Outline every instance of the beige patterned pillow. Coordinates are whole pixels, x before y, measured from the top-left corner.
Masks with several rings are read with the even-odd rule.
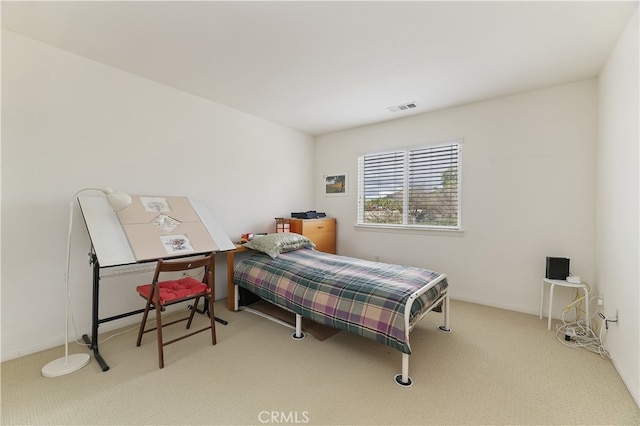
[[[304,248],[315,248],[315,244],[307,238],[299,234],[293,233],[275,233],[256,237],[252,240],[244,244],[245,247],[265,253],[275,259],[279,254]]]

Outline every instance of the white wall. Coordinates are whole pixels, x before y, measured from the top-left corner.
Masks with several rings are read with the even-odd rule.
[[[311,205],[313,139],[307,135],[158,84],[3,30],[2,37],[2,247],[1,319],[2,361],[63,343],[64,329],[64,272],[69,200],[81,188],[109,185],[116,189],[139,195],[182,195],[204,200],[218,221],[234,241],[244,232],[275,231],[274,218]],[[73,315],[79,336],[90,329],[91,272],[87,255],[90,245],[82,219],[76,204],[70,281]],[[102,281],[102,317],[142,307],[142,300],[135,293],[135,284],[149,277],[130,276]],[[217,272],[217,297],[226,297],[226,278],[223,260],[219,258]],[[101,332],[122,324],[116,322],[102,325]]]
[[[541,280],[544,276],[546,256],[570,257],[572,270],[590,284],[594,277],[595,200],[595,152],[597,128],[597,88],[595,79],[575,83],[339,132],[317,138],[315,176],[319,180],[324,172],[348,171],[349,175],[349,197],[324,197],[319,191],[316,201],[317,208],[338,219],[338,254],[423,267],[446,273],[449,277],[453,298],[534,314],[539,312]],[[464,136],[462,168],[462,209],[463,235],[447,235],[415,232],[379,232],[355,229],[357,198],[357,155],[393,147],[408,146],[453,136]],[[570,289],[558,289],[555,293],[554,315],[556,316],[574,294]]]
[[[570,256],[573,270],[605,296],[605,312],[619,310],[621,321],[611,329],[608,344],[614,363],[638,402],[640,321],[638,239],[638,19],[637,11],[598,81],[590,80],[322,136],[314,146],[310,137],[266,121],[117,70],[2,30],[2,250],[1,315],[2,361],[62,343],[64,324],[64,257],[69,197],[80,188],[106,185],[136,194],[183,195],[204,199],[233,240],[243,232],[271,231],[274,217],[313,207],[338,219],[338,253],[435,269],[449,274],[454,298],[537,314],[545,256]],[[463,136],[463,234],[454,236],[425,233],[359,231],[354,228],[356,213],[356,156],[362,153],[442,139],[451,136]],[[76,206],[71,272],[72,308],[78,336],[90,328],[91,271],[86,256],[90,244]],[[103,280],[103,316],[141,306],[132,289],[139,276]],[[349,197],[324,197],[320,191],[323,173],[349,172]],[[226,296],[224,267],[218,268],[218,297]],[[559,294],[555,315],[572,294]],[[24,293],[36,287],[42,292],[36,298]],[[102,325],[101,331],[121,325]],[[313,199],[309,187],[318,190]]]
[[[619,322],[610,326],[607,338],[607,346],[613,362],[639,406],[640,404],[640,239],[639,223],[640,219],[639,198],[640,139],[639,128],[639,51],[638,10],[618,42],[599,78],[599,139],[597,147],[597,201],[596,278],[597,287],[605,297],[604,313],[609,317],[619,311]]]

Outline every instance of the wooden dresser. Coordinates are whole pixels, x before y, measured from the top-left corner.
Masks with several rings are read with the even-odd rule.
[[[290,221],[290,232],[297,233],[307,237],[316,244],[316,250],[332,254],[336,254],[336,218],[302,219],[292,219]]]

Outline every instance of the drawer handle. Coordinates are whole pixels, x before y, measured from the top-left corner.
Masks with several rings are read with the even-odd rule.
[[[325,227],[323,226],[318,226],[317,229],[322,229]]]

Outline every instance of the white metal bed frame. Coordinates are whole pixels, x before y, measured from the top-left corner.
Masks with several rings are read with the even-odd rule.
[[[444,316],[444,325],[438,327],[438,330],[445,333],[449,333],[452,331],[449,325],[450,303],[448,288],[444,290],[438,299],[434,302],[410,323],[410,314],[413,303],[431,288],[446,278],[446,274],[440,274],[437,278],[410,295],[405,305],[404,314],[406,342],[410,349],[410,341],[409,336],[410,332],[420,320],[435,308],[440,305],[442,306],[442,312]],[[412,387],[413,381],[409,376],[409,354],[402,352],[402,372],[394,376],[394,382],[403,387]],[[234,286],[234,307],[236,311],[240,310],[245,310],[276,322],[291,328],[293,328],[285,322],[253,309],[246,307],[239,307],[239,287],[236,283]],[[305,337],[302,331],[302,316],[292,311],[295,315],[295,333],[291,336],[295,339],[301,339]],[[279,306],[284,309],[286,308]]]

